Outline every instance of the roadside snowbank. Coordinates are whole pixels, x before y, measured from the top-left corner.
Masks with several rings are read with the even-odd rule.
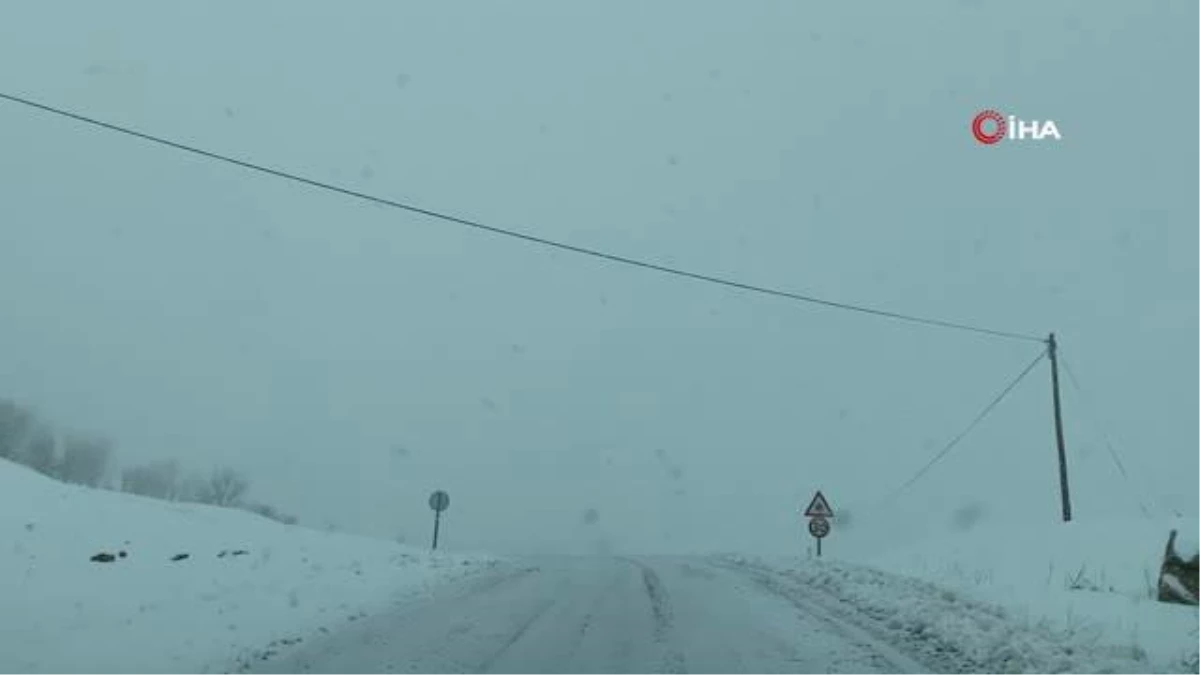
[[[249,513],[199,505],[173,503],[61,484],[14,464],[0,460],[0,605],[0,672],[223,672],[240,668],[248,659],[260,658],[271,645],[291,644],[362,617],[374,608],[491,566],[495,561],[482,556],[435,555],[387,541],[321,532],[277,523]],[[114,555],[112,562],[92,562],[92,556],[103,553]]]
[[[1184,555],[1194,554],[1200,523],[1195,519],[1133,519],[1041,524],[979,526],[967,532],[920,541],[909,548],[856,557],[855,561],[877,569],[922,579],[1004,608],[1009,616],[1064,636],[1093,651],[1130,654],[1149,669],[1197,672],[1198,617],[1196,608],[1162,603],[1155,601],[1159,569],[1170,529],[1179,530],[1178,551]]]
[[[719,563],[755,575],[761,584],[779,594],[794,598],[798,603],[858,627],[877,640],[889,644],[937,672],[1030,673],[1058,673],[1195,672],[1195,667],[1180,659],[1157,660],[1136,644],[1108,644],[1079,627],[1066,631],[1046,620],[1032,619],[1024,607],[1016,609],[977,598],[974,594],[926,581],[846,562],[797,559],[765,559],[734,555],[718,556]],[[1174,618],[1187,622],[1186,608]]]

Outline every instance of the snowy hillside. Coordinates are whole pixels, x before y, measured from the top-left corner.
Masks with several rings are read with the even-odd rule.
[[[5,609],[0,614],[0,672],[224,672],[263,655],[264,651],[332,631],[376,608],[489,567],[493,561],[483,556],[436,555],[390,542],[287,526],[241,511],[159,501],[58,483],[17,465],[0,460],[0,595]],[[113,555],[112,562],[92,561],[93,556]]]
[[[1129,655],[1151,668],[1196,670],[1198,626],[1197,608],[1156,602],[1154,598],[1164,548],[1170,529],[1179,530],[1178,552],[1186,556],[1196,555],[1198,524],[1195,519],[1136,519],[1039,524],[994,524],[922,541],[909,548],[853,557],[880,570],[923,579],[1006,609],[1010,616],[1021,617],[1028,625],[1039,625],[1093,651]]]

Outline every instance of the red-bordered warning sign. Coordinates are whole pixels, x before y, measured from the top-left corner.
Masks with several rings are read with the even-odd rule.
[[[805,517],[815,517],[826,518],[833,517],[833,511],[823,494],[818,490],[804,513]]]

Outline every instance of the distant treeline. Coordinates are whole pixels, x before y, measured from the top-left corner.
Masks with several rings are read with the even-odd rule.
[[[248,500],[249,482],[241,473],[231,467],[217,467],[209,473],[184,473],[176,460],[163,460],[117,469],[114,445],[109,439],[88,435],[59,432],[27,406],[0,397],[0,458],[22,464],[53,479],[94,488],[125,492],[168,501],[199,503],[244,509],[286,524],[296,524],[296,518],[279,512],[272,506]]]

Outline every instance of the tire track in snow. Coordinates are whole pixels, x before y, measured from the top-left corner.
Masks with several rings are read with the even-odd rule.
[[[492,666],[523,638],[528,631],[558,602],[554,599],[546,599],[539,603],[532,612],[503,643],[500,647],[479,665],[475,672],[487,672],[491,670]],[[533,568],[527,571],[534,573],[541,572],[539,568]]]
[[[651,609],[654,619],[654,640],[665,647],[668,643],[674,620],[674,615],[669,596],[658,574],[648,564],[632,559],[626,559],[640,569],[644,586],[651,605]],[[667,646],[661,672],[677,674],[687,672],[687,665],[683,654]]]
[[[641,568],[643,583],[647,593],[655,620],[655,639],[659,642],[665,641],[674,619],[669,599],[660,579],[657,574],[649,566],[639,565]]]
[[[592,594],[588,602],[587,609],[580,620],[570,652],[570,658],[574,659],[576,657],[596,622],[596,615],[603,600],[607,598],[618,589],[621,582],[620,577],[615,577],[605,586],[603,590]]]
[[[594,623],[594,615],[600,604],[620,583],[620,578],[614,578],[611,582],[597,589],[584,585],[584,592],[578,594],[578,585],[561,580],[550,596],[543,598],[491,654],[474,668],[473,673],[477,675],[492,673],[493,669],[508,674],[512,667],[511,663],[501,663],[510,660],[510,652],[515,649],[526,649],[522,642],[532,640],[537,644],[548,639],[553,640],[557,645],[563,664],[574,663],[576,656]],[[539,568],[533,568],[531,572],[539,572]]]
[[[732,573],[747,580],[771,594],[785,600],[805,614],[815,618],[845,638],[848,643],[860,645],[881,660],[886,668],[892,672],[916,673],[935,672],[927,666],[917,661],[866,629],[836,615],[832,609],[812,596],[816,594],[790,584],[784,585],[770,569],[753,565],[711,560],[707,564],[713,568]]]
[[[500,648],[480,664],[475,672],[488,672],[496,662],[504,656],[513,646],[517,644],[533,625],[537,623],[555,603],[553,600],[547,600],[540,604],[528,618],[520,624],[517,630],[504,642]]]

